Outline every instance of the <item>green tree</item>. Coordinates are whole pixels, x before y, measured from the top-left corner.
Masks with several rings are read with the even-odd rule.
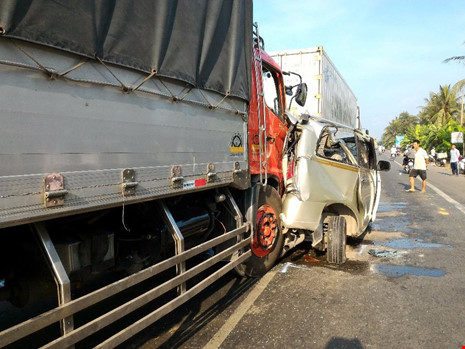
[[[460,124],[463,125],[464,121],[464,107],[465,79],[463,79],[454,85],[453,89],[456,89],[457,95],[461,96],[460,107]],[[447,63],[454,61],[459,63],[463,63],[465,66],[465,56],[461,55],[463,56],[456,56],[450,57],[446,59],[442,62]],[[463,44],[465,45],[465,41]]]
[[[447,63],[448,63],[452,61],[456,61],[456,62],[465,64],[465,56],[461,55],[463,56],[456,56],[450,57],[446,59],[442,62]],[[465,41],[463,44],[465,45]]]
[[[434,146],[438,152],[446,152],[450,149],[451,143],[450,144],[451,136],[451,132],[464,132],[465,128],[456,121],[451,120],[447,124],[440,126],[434,124],[422,125],[418,125],[411,133],[407,133],[406,137],[406,141],[410,141],[410,142],[414,139],[419,139],[423,148],[429,151]]]
[[[458,95],[458,99],[460,100],[460,106],[459,111],[460,109],[460,125],[463,125],[465,120],[464,119],[464,112],[465,84],[465,79],[461,79],[463,80],[458,81],[453,87],[454,92]]]
[[[430,92],[430,96],[429,99],[425,99],[426,105],[422,107],[420,120],[424,123],[435,123],[439,127],[452,120],[455,120],[458,115],[459,107],[457,101],[455,89],[451,89],[450,85],[446,85],[444,86],[440,86],[438,93]]]
[[[382,136],[382,143],[387,147],[389,147],[395,144],[396,135],[400,134],[398,130],[399,129],[397,120],[392,120],[387,127],[386,127]]]
[[[396,136],[401,135],[405,135],[410,128],[415,126],[418,122],[418,117],[412,115],[405,111],[400,113],[398,117],[391,121],[389,125],[385,129],[382,138],[383,144],[390,146],[396,143],[395,142]]]
[[[429,98],[425,99],[426,105],[422,107],[417,117],[404,112],[390,122],[384,131],[382,138],[383,144],[389,146],[395,144],[396,135],[404,135],[405,137],[401,146],[404,147],[415,139],[420,140],[422,147],[429,151],[434,146],[438,152],[448,151],[451,145],[450,141],[452,132],[465,132],[465,126],[462,125],[465,120],[463,113],[463,101],[465,90],[465,79],[458,81],[451,89],[450,85],[444,86],[440,86],[439,93],[430,92]]]

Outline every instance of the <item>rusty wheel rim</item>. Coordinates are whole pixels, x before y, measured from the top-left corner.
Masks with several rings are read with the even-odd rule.
[[[267,256],[271,252],[278,235],[278,222],[275,210],[269,205],[263,205],[258,209],[257,216],[257,220],[256,229],[254,235],[253,241],[251,245],[252,252],[257,256],[261,258]]]

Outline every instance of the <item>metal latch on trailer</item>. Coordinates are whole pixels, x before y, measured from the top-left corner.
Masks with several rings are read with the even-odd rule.
[[[236,181],[240,179],[243,179],[245,175],[245,170],[240,168],[240,164],[239,162],[235,162],[234,164],[233,175],[234,180]]]
[[[173,166],[171,169],[171,175],[170,177],[172,188],[182,188],[183,183],[184,179],[182,175],[182,170],[181,166]]]
[[[135,195],[136,189],[138,182],[135,181],[135,170],[133,169],[124,169],[121,173],[121,190],[123,197],[128,196]]]
[[[215,181],[217,177],[217,174],[215,170],[215,164],[211,163],[210,162],[207,166],[207,182],[210,183]]]
[[[48,175],[44,179],[44,206],[47,208],[60,206],[64,206],[64,198],[67,193],[68,195],[68,190],[65,190],[64,185],[64,179],[62,175],[58,173],[53,173]]]

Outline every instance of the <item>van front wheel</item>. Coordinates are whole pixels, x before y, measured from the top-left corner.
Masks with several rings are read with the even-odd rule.
[[[327,259],[328,263],[335,264],[341,264],[345,263],[346,259],[346,221],[344,217],[338,216],[328,216],[326,221],[327,247]]]

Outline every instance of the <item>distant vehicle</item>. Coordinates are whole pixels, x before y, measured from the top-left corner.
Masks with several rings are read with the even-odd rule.
[[[380,197],[381,185],[380,171],[388,171],[391,164],[387,161],[377,161],[374,139],[360,130],[319,118],[304,115],[299,119],[288,139],[283,168],[287,172],[286,181],[286,192],[281,219],[284,227],[289,233],[285,242],[285,248],[290,248],[305,240],[312,241],[312,246],[319,250],[326,250],[328,262],[336,264],[344,263],[346,259],[346,236],[361,238],[371,222],[375,220]]]
[[[405,150],[404,154],[403,163],[402,165],[406,173],[408,174],[413,167],[414,165],[415,151],[412,146],[408,146]]]
[[[436,154],[435,163],[436,166],[441,167],[445,167],[447,163],[447,153],[443,152],[441,152]]]
[[[460,155],[458,165],[459,173],[464,173],[465,175],[465,158],[461,156]]]
[[[404,169],[407,174],[409,174],[411,169],[413,169],[414,164],[414,160],[413,158],[409,158],[407,157],[406,163]]]

